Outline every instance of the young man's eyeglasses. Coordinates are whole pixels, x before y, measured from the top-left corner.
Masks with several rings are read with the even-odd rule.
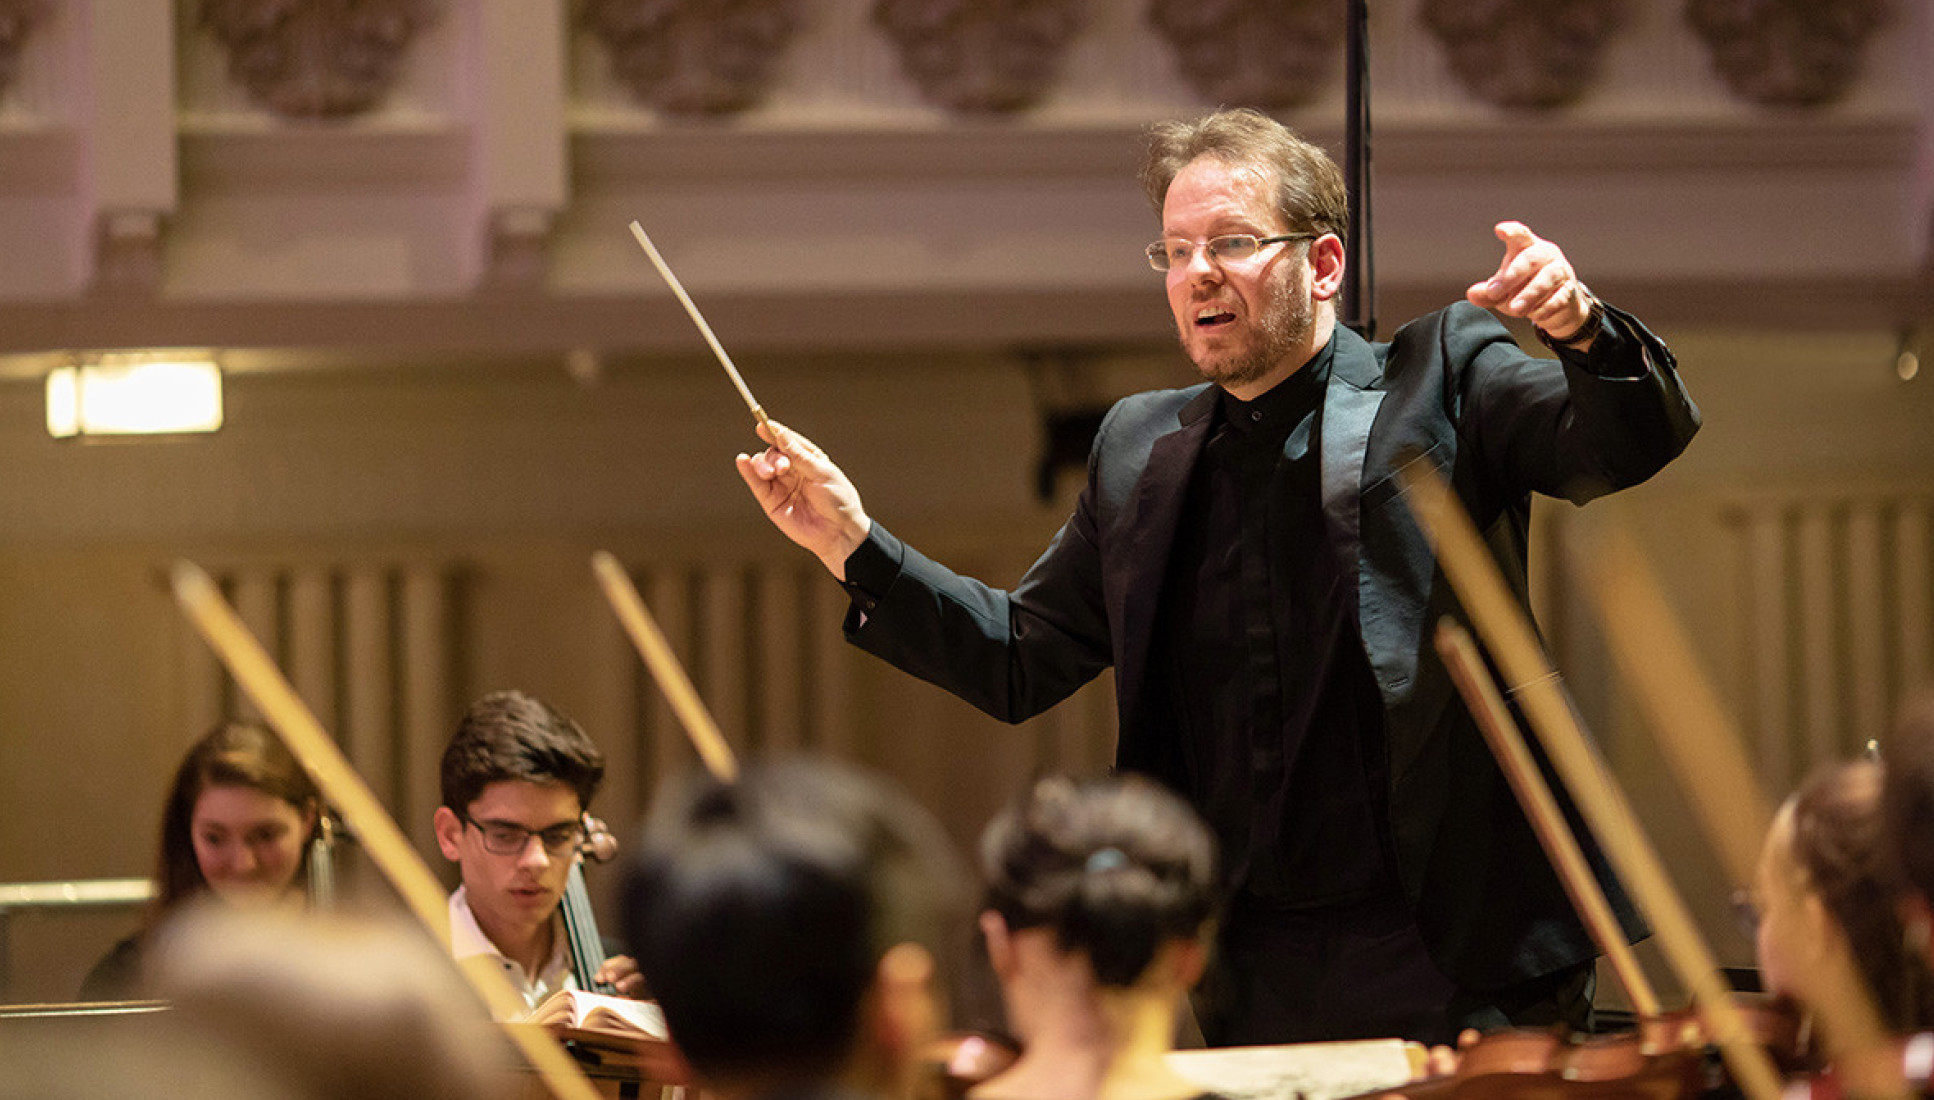
[[[539,830],[533,830],[511,822],[495,821],[477,821],[465,813],[458,813],[465,823],[478,829],[485,851],[501,855],[522,855],[533,835],[538,838],[549,855],[556,857],[571,853],[583,844],[587,834],[581,821],[566,822]]]
[[[1298,233],[1264,237],[1247,234],[1232,234],[1213,237],[1201,245],[1210,260],[1219,263],[1241,262],[1254,257],[1263,246],[1292,241],[1317,239],[1318,234]],[[1198,246],[1197,242],[1180,238],[1164,238],[1148,245],[1145,250],[1150,266],[1158,272],[1188,266]]]

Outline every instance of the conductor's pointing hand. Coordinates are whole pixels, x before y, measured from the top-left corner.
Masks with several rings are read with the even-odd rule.
[[[1473,304],[1511,316],[1525,318],[1561,343],[1570,343],[1566,336],[1582,332],[1591,313],[1592,298],[1557,244],[1537,236],[1523,223],[1508,220],[1495,226],[1494,233],[1505,246],[1505,256],[1493,276],[1468,288],[1467,297]]]

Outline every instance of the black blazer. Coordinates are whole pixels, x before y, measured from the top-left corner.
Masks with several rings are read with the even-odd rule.
[[[1466,710],[1451,704],[1453,689],[1430,641],[1431,627],[1456,604],[1423,534],[1397,495],[1394,471],[1410,454],[1425,454],[1450,480],[1511,582],[1523,594],[1530,492],[1584,500],[1643,481],[1681,452],[1700,423],[1667,348],[1628,314],[1611,309],[1612,336],[1564,362],[1526,356],[1492,314],[1462,303],[1406,324],[1388,344],[1370,344],[1340,326],[1320,423],[1322,492],[1328,544],[1358,580],[1358,632],[1384,702],[1390,833],[1400,879],[1436,964],[1466,989],[1491,989],[1582,961],[1595,952]],[[912,550],[878,525],[846,565],[857,602],[846,627],[852,642],[1004,719],[1017,723],[1056,703],[1112,664],[1121,723],[1117,767],[1150,774],[1184,790],[1174,717],[1147,672],[1151,635],[1183,496],[1213,420],[1214,390],[1207,385],[1125,397],[1107,415],[1092,448],[1088,482],[1073,515],[1011,593],[959,576]],[[1614,883],[1613,900],[1630,933],[1641,927]]]

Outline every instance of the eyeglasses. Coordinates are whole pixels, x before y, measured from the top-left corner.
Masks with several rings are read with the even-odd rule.
[[[586,835],[582,822],[578,821],[563,823],[539,830],[533,830],[514,823],[497,821],[480,822],[464,814],[460,814],[465,823],[478,828],[485,851],[501,855],[521,855],[534,835],[539,839],[547,853],[553,857],[562,856],[575,850],[584,842]]]
[[[1209,259],[1219,264],[1245,261],[1255,256],[1262,246],[1292,241],[1316,239],[1320,234],[1298,233],[1264,237],[1247,234],[1230,234],[1213,237],[1203,244]],[[1164,238],[1148,245],[1145,250],[1150,266],[1158,272],[1188,266],[1198,246],[1195,241],[1179,238]]]

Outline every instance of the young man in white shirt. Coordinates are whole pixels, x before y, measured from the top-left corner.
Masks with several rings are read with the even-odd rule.
[[[459,866],[462,884],[448,900],[453,952],[457,960],[484,958],[499,967],[530,1009],[561,988],[575,988],[560,907],[570,870],[586,839],[584,815],[605,773],[603,756],[577,724],[539,699],[514,690],[485,695],[468,709],[444,753],[441,766],[442,805],[435,811],[434,826],[440,850]],[[609,958],[595,977],[627,996],[641,995],[644,981],[629,956]]]

